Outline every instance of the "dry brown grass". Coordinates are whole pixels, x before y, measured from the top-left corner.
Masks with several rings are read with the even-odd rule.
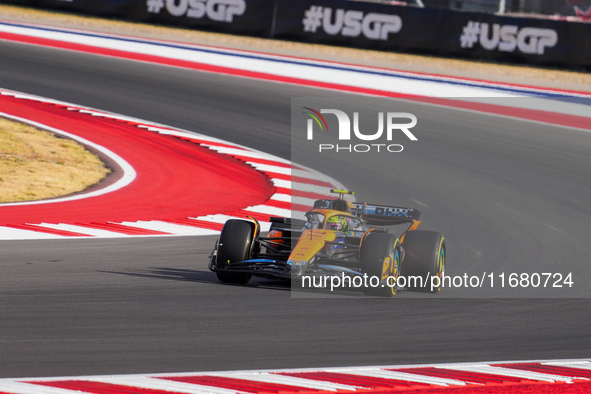
[[[101,161],[98,156],[87,150],[77,142],[59,137],[52,133],[0,118],[0,203],[36,200],[66,195],[81,191],[103,179],[110,171]]]

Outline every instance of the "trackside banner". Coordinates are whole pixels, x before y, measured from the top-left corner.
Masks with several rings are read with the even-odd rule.
[[[89,14],[115,16],[125,19],[137,21],[138,20],[155,23],[236,34],[242,34],[269,37],[274,9],[274,2],[263,0],[101,0],[8,0],[9,3],[23,4],[48,8],[54,8],[70,10]]]
[[[9,3],[41,7],[66,9],[91,14],[111,15],[126,19],[231,33],[378,50],[465,57],[501,61],[568,67],[591,67],[591,23],[544,19],[501,16],[490,14],[391,5],[368,2],[343,0],[145,0],[8,0]]]
[[[272,24],[273,8],[273,2],[262,0],[144,0],[146,11],[149,15],[150,21],[175,25],[234,33],[269,37]]]
[[[489,14],[399,6],[351,1],[329,0],[304,0],[295,2],[278,2],[274,33],[274,37],[302,41],[380,50],[462,56],[481,59],[524,62],[535,64],[571,66],[591,66],[591,24],[540,19],[505,17]]]
[[[331,0],[317,0],[312,1],[279,2],[277,9],[274,37],[319,43],[342,45],[370,49],[426,50],[434,46],[433,39],[437,37],[436,30],[444,24],[444,15],[440,10],[390,6],[384,4]]]
[[[449,55],[458,55],[492,60],[525,62],[531,64],[539,64],[565,66],[591,66],[591,24],[587,23],[561,21],[531,18],[520,18],[488,14],[445,11],[445,25],[440,28],[437,48],[440,54]]]

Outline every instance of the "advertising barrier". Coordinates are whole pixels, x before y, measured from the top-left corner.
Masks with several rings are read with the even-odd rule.
[[[358,48],[476,58],[480,59],[573,67],[591,65],[591,24],[530,18],[501,16],[491,14],[398,6],[370,3],[333,0],[311,0],[282,4],[277,8],[274,37],[308,42],[350,46]]]
[[[274,2],[262,0],[144,0],[150,21],[174,25],[232,33],[260,36],[269,36],[272,24],[274,6]]]
[[[33,6],[64,9],[91,14],[109,14],[124,19],[230,33],[377,50],[464,57],[476,59],[578,68],[591,67],[591,23],[541,18],[516,17],[486,13],[457,11],[446,9],[424,8],[369,2],[341,0],[300,0],[292,2],[277,0],[114,0],[13,0],[9,3]]]

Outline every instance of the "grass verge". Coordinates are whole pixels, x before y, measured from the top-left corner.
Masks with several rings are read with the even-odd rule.
[[[97,155],[87,150],[79,143],[30,126],[0,118],[0,203],[37,200],[67,195],[82,191],[103,179],[110,171],[102,162]]]

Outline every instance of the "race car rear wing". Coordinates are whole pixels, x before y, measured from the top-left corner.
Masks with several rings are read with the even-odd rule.
[[[376,225],[394,225],[406,223],[412,223],[417,220],[419,220],[421,212],[419,210],[412,208],[390,206],[362,203],[353,203],[354,208],[353,208],[352,213],[365,219],[369,224]]]

